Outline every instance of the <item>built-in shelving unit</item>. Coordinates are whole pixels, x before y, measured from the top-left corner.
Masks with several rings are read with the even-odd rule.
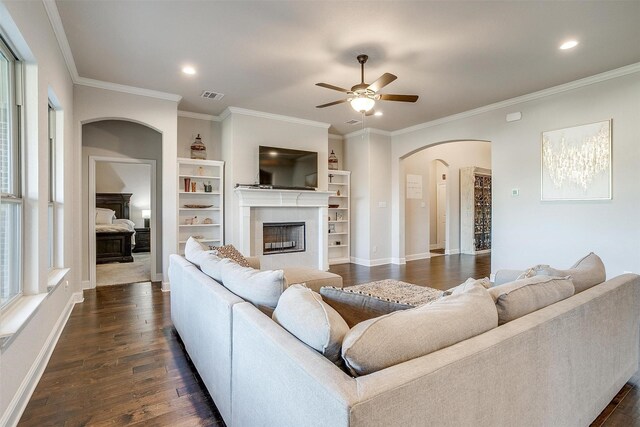
[[[460,168],[460,189],[461,239],[461,253],[472,255],[491,252],[492,213],[492,183],[491,170],[477,167]]]
[[[329,170],[328,190],[337,194],[329,197],[328,222],[329,227],[328,240],[328,260],[330,264],[350,263],[350,171]]]
[[[224,245],[224,199],[223,195],[224,187],[224,162],[211,160],[201,160],[178,158],[177,166],[178,176],[178,253],[184,254],[184,247],[187,240],[190,236],[197,236],[199,241],[207,245]],[[205,191],[205,186],[211,185],[211,191]],[[195,183],[195,191],[193,191],[191,183]],[[202,207],[195,207],[191,205],[198,205]],[[188,188],[186,182],[190,183]]]

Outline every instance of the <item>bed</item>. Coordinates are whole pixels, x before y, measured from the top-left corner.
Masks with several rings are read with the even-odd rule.
[[[119,262],[124,263],[133,262],[132,249],[135,244],[135,236],[134,223],[129,220],[129,204],[132,193],[96,193],[96,264]]]

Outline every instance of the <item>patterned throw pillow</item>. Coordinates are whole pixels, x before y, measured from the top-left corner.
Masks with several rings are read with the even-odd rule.
[[[212,253],[220,258],[227,258],[235,262],[243,267],[250,267],[250,266],[247,260],[233,245],[229,244],[230,245],[226,245],[218,247],[214,246],[210,246],[210,249],[214,252]]]

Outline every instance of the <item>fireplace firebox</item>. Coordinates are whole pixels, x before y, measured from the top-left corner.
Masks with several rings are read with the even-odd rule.
[[[263,223],[263,254],[266,255],[297,252],[304,252],[306,249],[306,235],[304,222],[281,222],[279,223]]]

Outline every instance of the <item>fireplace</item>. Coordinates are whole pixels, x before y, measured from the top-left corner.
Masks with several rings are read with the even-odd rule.
[[[278,223],[263,223],[263,254],[266,255],[287,253],[302,252],[306,251],[306,241],[305,222],[280,222]]]

